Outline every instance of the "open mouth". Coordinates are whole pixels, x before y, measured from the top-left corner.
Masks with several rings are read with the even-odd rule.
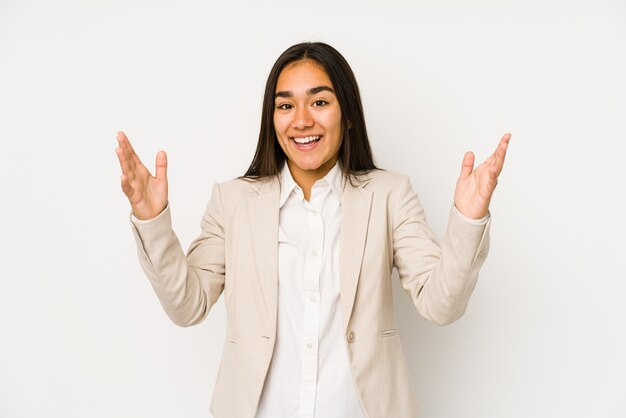
[[[316,143],[320,141],[320,139],[324,136],[318,135],[311,135],[313,136],[301,137],[290,137],[290,139],[296,143],[298,145],[306,145]]]

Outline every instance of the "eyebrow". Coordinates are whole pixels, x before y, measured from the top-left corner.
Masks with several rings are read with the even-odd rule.
[[[333,89],[331,87],[323,85],[324,86],[319,86],[308,89],[306,92],[308,96],[313,95],[314,95],[323,91],[328,91],[334,94],[335,93]],[[290,98],[294,96],[293,92],[291,91],[280,91],[275,94],[275,98],[280,97],[286,98]]]

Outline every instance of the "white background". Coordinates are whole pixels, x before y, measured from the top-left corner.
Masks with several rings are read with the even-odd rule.
[[[264,84],[272,64],[284,49],[301,41],[324,41],[336,47],[353,67],[361,88],[372,146],[379,166],[410,175],[437,236],[442,237],[464,151],[474,150],[480,162],[491,153],[503,133],[513,132],[508,158],[492,205],[492,248],[465,316],[448,327],[437,327],[420,318],[395,281],[398,321],[423,418],[626,417],[626,196],[624,160],[626,155],[626,4],[622,1],[529,1],[313,2],[18,1],[0,0],[0,220],[0,417],[206,417],[225,334],[225,313],[222,299],[200,326],[179,329],[167,319],[138,263],[128,219],[131,208],[120,189],[115,134],[124,129],[151,171],[159,148],[169,155],[170,197],[174,227],[185,250],[196,234],[213,184],[245,173],[257,141]]]

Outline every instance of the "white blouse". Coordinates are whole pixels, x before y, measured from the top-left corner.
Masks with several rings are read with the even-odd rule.
[[[310,201],[306,201],[302,190],[295,182],[286,163],[281,175],[281,191],[279,221],[277,336],[273,356],[261,397],[256,418],[365,418],[352,378],[342,323],[339,283],[339,244],[341,217],[342,173],[337,163],[324,178],[317,181],[312,187]]]

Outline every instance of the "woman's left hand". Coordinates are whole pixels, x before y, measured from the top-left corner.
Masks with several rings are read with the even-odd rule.
[[[464,157],[462,165],[461,173],[457,182],[454,199],[454,203],[458,211],[470,219],[480,219],[486,216],[488,212],[490,201],[497,184],[497,178],[502,170],[508,145],[511,135],[510,133],[506,133],[502,137],[494,153],[489,157],[480,165],[474,169],[474,162],[475,158],[473,152],[467,152]]]

